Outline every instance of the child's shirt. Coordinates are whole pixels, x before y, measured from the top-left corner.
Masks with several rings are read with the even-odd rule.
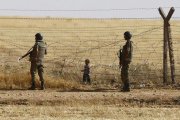
[[[89,74],[90,73],[90,69],[89,65],[84,65],[84,74]]]

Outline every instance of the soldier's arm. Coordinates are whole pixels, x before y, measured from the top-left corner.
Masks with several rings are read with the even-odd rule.
[[[19,58],[19,60],[23,59],[24,58],[33,52],[31,51],[27,52],[26,54]]]
[[[47,55],[47,47],[45,50],[45,54]]]
[[[129,60],[130,53],[131,51],[130,45],[130,41],[126,43],[126,46],[124,50],[125,51],[124,55],[125,53],[124,58],[125,56],[124,60],[128,62]]]
[[[126,56],[126,61],[131,62],[132,58],[132,50],[133,50],[131,41],[130,40],[127,46],[127,50],[125,51],[127,51]]]
[[[19,56],[19,60],[23,59],[23,58],[32,53],[33,47],[31,47],[28,51],[27,53],[20,57]]]
[[[122,61],[123,57],[122,53],[123,55],[122,50],[121,48],[119,51],[119,68],[123,67],[122,66],[123,60]]]
[[[133,50],[133,46],[131,41],[130,47],[131,51],[130,52],[131,56],[130,57],[132,60]]]
[[[45,47],[46,45],[45,51],[45,55],[47,55],[47,43],[45,41]]]
[[[37,51],[35,53],[34,51],[36,58],[38,56],[39,52],[39,47],[38,43],[35,43],[33,50]]]
[[[127,54],[129,55],[131,52],[131,43],[130,41],[127,45]]]
[[[131,41],[130,41],[128,45],[128,57],[131,62],[132,55],[132,51],[133,49]]]

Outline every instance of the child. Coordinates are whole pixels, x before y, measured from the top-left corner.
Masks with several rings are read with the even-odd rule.
[[[91,60],[87,59],[85,61],[84,69],[82,70],[83,74],[83,83],[84,83],[87,84],[85,83],[91,84],[90,76],[89,75],[90,71],[90,67],[89,66],[90,61]]]

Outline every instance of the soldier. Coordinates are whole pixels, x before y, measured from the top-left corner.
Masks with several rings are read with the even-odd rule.
[[[84,69],[82,70],[83,74],[83,83],[86,83],[91,84],[90,75],[89,76],[90,71],[90,67],[89,66],[90,61],[91,60],[87,59],[85,61]]]
[[[46,44],[43,40],[43,36],[39,33],[38,32],[35,36],[35,43],[33,47],[23,56],[18,59],[20,60],[28,55],[30,55],[31,69],[30,67],[31,79],[31,87],[28,89],[33,90],[35,90],[35,78],[36,70],[38,70],[38,74],[41,82],[41,90],[44,90],[45,89],[44,84],[44,80],[43,73],[44,73],[43,69],[43,65],[44,55],[47,54],[47,48]]]
[[[132,36],[130,32],[128,31],[127,30],[124,34],[124,39],[126,40],[126,44],[123,47],[123,49],[120,49],[120,55],[119,57],[120,61],[121,77],[123,85],[123,87],[121,91],[125,92],[129,92],[130,90],[129,77],[128,73],[129,75],[129,64],[130,64],[132,60],[132,56],[133,50],[132,41],[130,41],[130,40]]]

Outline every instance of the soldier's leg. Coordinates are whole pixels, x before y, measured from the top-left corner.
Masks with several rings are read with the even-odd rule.
[[[125,83],[125,89],[126,91],[130,91],[129,77],[129,64],[125,65],[124,78],[125,76],[124,80],[125,79],[124,85]]]
[[[44,90],[45,88],[44,81],[43,72],[44,74],[43,65],[38,65],[38,71],[39,79],[41,82],[41,90]]]
[[[30,70],[31,76],[31,85],[30,89],[33,90],[35,89],[35,76],[37,67],[36,63],[31,62],[31,66]]]
[[[123,86],[122,90],[125,90],[125,67],[123,65],[121,69],[121,74],[122,86]]]

